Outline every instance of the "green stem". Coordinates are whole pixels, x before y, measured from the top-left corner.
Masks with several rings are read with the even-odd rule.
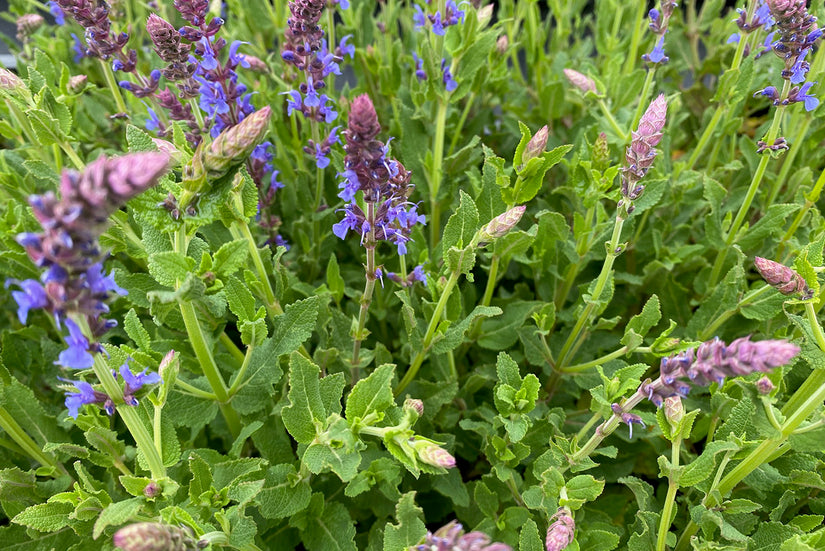
[[[119,113],[127,113],[127,108],[114,75],[110,66],[106,61],[100,60],[100,64],[108,87],[109,88]]]
[[[576,436],[576,442],[581,441],[584,437],[594,425],[598,423],[604,417],[599,413],[595,413],[591,418],[579,431]]]
[[[417,353],[410,365],[408,371],[395,389],[395,396],[399,396],[403,391],[414,379],[432,345],[432,341],[448,300],[461,274],[460,270],[455,270],[451,275],[433,312],[426,331],[421,348]]]
[[[665,499],[664,506],[660,519],[657,541],[656,551],[665,551],[667,535],[671,526],[675,503],[676,494],[678,490],[679,486],[677,478],[672,473],[669,477],[668,491]],[[672,454],[671,463],[674,470],[678,468],[679,464],[679,455],[682,442],[681,437],[677,436],[672,443]]]
[[[106,361],[101,354],[96,354],[94,358],[93,370],[107,395],[115,402],[117,411],[135,441],[138,448],[143,454],[153,479],[160,480],[166,477],[166,469],[153,439],[135,408],[123,402],[123,391],[115,379]]]
[[[459,139],[470,110],[476,96],[476,92],[471,92],[468,96],[465,102],[465,106],[461,114],[458,122],[454,129],[452,139],[446,157],[450,157],[454,151]]]
[[[612,113],[604,102],[603,98],[599,98],[598,103],[599,106],[612,128],[616,134],[620,139],[624,139],[627,135],[623,129],[619,125],[615,119]]]
[[[433,163],[429,180],[431,217],[430,222],[430,248],[433,250],[440,240],[440,233],[441,229],[440,220],[440,205],[438,199],[441,181],[444,149],[444,145],[448,102],[443,98],[439,98],[439,103],[436,118],[436,124],[433,149]]]
[[[228,390],[214,358],[211,348],[207,343],[194,306],[191,301],[179,301],[179,306],[190,343],[202,370],[217,400],[222,413],[233,436],[237,437],[241,429],[239,417],[229,402]],[[185,229],[183,225],[175,234],[175,251],[181,254],[186,254],[187,243]]]
[[[645,108],[647,107],[647,98],[652,84],[655,71],[655,68],[648,68],[645,80],[634,117],[631,121],[630,130],[637,128],[640,120]],[[631,141],[632,135],[629,131],[625,136],[625,141],[629,143]]]
[[[175,384],[184,390],[200,398],[213,401],[218,399],[212,392],[205,391],[186,382],[179,378],[176,378]]]
[[[246,241],[248,251],[252,260],[259,279],[263,286],[265,306],[270,316],[281,315],[283,311],[276,297],[263,262],[260,251],[257,246],[248,224],[246,220],[236,219],[236,221],[230,229],[233,237],[242,238]]]
[[[153,432],[154,446],[159,456],[163,457],[162,432],[162,406],[154,405],[153,428]]]
[[[707,145],[715,130],[721,120],[724,110],[722,105],[718,105],[711,119],[705,129],[687,163],[683,170],[691,170],[695,165]]]
[[[365,337],[365,327],[369,308],[371,304],[375,286],[376,275],[375,252],[376,243],[375,236],[375,202],[367,202],[367,220],[370,228],[365,242],[366,254],[365,279],[366,279],[364,292],[361,298],[358,321],[358,326],[354,338],[351,368],[352,384],[357,383],[359,376],[359,361],[361,345]]]
[[[637,7],[636,17],[634,21],[633,32],[623,72],[624,75],[629,75],[633,70],[638,59],[638,50],[643,30],[643,23],[645,15],[647,12],[647,2],[638,2]]]
[[[759,288],[751,290],[742,298],[734,309],[726,311],[713,321],[701,332],[698,337],[700,341],[705,341],[714,336],[716,330],[720,327],[729,319],[741,311],[741,308],[753,302],[758,298],[771,291],[772,287],[767,284]]]
[[[597,303],[606,284],[614,262],[619,253],[616,252],[619,245],[619,240],[624,221],[624,219],[617,213],[612,236],[603,265],[592,294],[583,312],[579,317],[576,324],[563,345],[556,364],[558,369],[563,369],[573,346],[576,342],[581,334],[586,324],[590,323],[590,318],[594,311]]]
[[[50,467],[63,474],[67,473],[66,469],[57,461],[52,457],[43,452],[41,447],[23,430],[11,414],[4,408],[0,405],[0,427],[21,449],[33,459],[42,465]]]
[[[825,170],[823,170],[820,175],[810,193],[806,198],[804,205],[797,213],[792,223],[782,238],[777,250],[777,257],[781,258],[786,244],[796,232],[810,208],[815,204],[819,197],[825,184]]]
[[[578,373],[603,364],[609,361],[620,357],[630,352],[643,353],[651,353],[651,347],[639,347],[632,349],[628,346],[623,346],[622,348],[598,358],[588,362],[566,367],[560,368],[560,371],[567,373]]]
[[[255,348],[254,344],[250,344],[247,348],[246,354],[244,356],[242,364],[236,375],[235,379],[228,391],[229,396],[232,397],[239,391],[243,382],[244,375],[248,369],[252,355],[252,353]]]
[[[230,338],[224,330],[219,337],[219,341],[223,344],[226,349],[240,365],[243,363],[245,358],[244,354]]]
[[[729,247],[735,243],[739,230],[744,222],[752,202],[755,197],[766,170],[771,157],[766,151],[762,156],[742,204],[728,231],[725,248],[718,254],[710,275],[709,288],[713,288],[718,281]],[[776,108],[772,124],[764,142],[771,144],[776,140],[780,129],[781,121],[786,106],[781,105]],[[780,97],[785,98],[790,90],[790,81],[786,80]]]

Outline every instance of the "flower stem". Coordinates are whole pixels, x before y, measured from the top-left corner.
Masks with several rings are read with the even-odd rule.
[[[749,291],[739,302],[735,308],[725,311],[709,324],[698,336],[698,340],[705,341],[712,337],[716,333],[717,329],[723,325],[726,321],[741,311],[741,308],[753,302],[764,294],[768,292],[773,288],[767,284],[759,288]]]
[[[609,361],[620,357],[630,352],[643,353],[651,353],[651,347],[639,347],[632,349],[627,346],[620,347],[620,349],[588,362],[571,366],[560,368],[559,370],[565,373],[578,373],[603,364]]]
[[[235,238],[241,238],[246,241],[248,251],[252,260],[259,279],[263,286],[265,306],[268,313],[271,317],[282,314],[283,311],[276,297],[263,262],[260,251],[257,246],[248,224],[245,220],[238,219],[232,227],[230,227],[230,231]]]
[[[375,202],[367,202],[367,222],[370,228],[365,242],[366,254],[365,278],[366,280],[364,292],[361,298],[357,330],[355,331],[351,367],[352,384],[354,385],[359,379],[359,360],[361,344],[365,337],[365,326],[375,286],[376,275],[375,252],[376,243],[375,236]]]
[[[661,514],[658,532],[656,551],[665,551],[667,535],[671,525],[676,496],[679,486],[677,477],[672,474],[669,477],[668,491],[665,500],[663,510]],[[672,449],[671,466],[674,470],[678,468],[679,464],[679,457],[682,441],[681,437],[677,435],[673,438]]]
[[[606,284],[614,262],[619,253],[616,252],[619,245],[619,240],[624,221],[624,219],[617,214],[612,236],[607,248],[607,252],[605,260],[590,299],[578,319],[576,324],[564,344],[557,360],[556,365],[559,370],[563,370],[567,360],[568,360],[573,346],[581,334],[586,324],[588,324]]]
[[[629,75],[633,70],[638,58],[638,50],[643,30],[643,22],[647,9],[647,2],[639,2],[633,26],[633,31],[623,72],[624,75]]]
[[[101,59],[100,62],[105,80],[114,100],[119,113],[127,113],[127,108],[120,90],[120,88],[116,81],[112,69],[109,64]]]
[[[755,197],[766,170],[771,157],[766,151],[761,158],[743,202],[728,231],[725,248],[719,252],[711,272],[708,287],[713,288],[718,281],[729,247],[735,243],[738,232],[744,222],[752,202]],[[781,121],[786,107],[780,104],[775,111],[773,121],[766,137],[765,142],[769,144],[773,144],[779,133]],[[780,97],[785,98],[790,90],[790,81],[786,80]]]
[[[244,375],[248,369],[252,354],[255,348],[254,344],[250,344],[248,347],[241,366],[237,373],[234,381],[228,390],[228,393],[230,397],[234,396],[240,389],[242,385]]]
[[[647,98],[652,84],[655,71],[655,68],[649,68],[646,77],[641,94],[639,97],[639,102],[630,126],[631,131],[628,132],[625,136],[625,141],[629,143],[632,138],[632,129],[637,128],[644,110],[647,105]]]
[[[598,105],[607,119],[617,136],[621,139],[625,138],[627,135],[617,122],[609,108],[607,106],[601,97],[598,101]]]
[[[436,118],[436,124],[433,149],[433,162],[429,181],[431,218],[430,221],[430,248],[433,250],[440,240],[441,225],[440,224],[440,205],[438,199],[442,175],[442,170],[444,149],[445,133],[448,102],[443,98],[439,98],[439,103]]]
[[[804,205],[797,213],[794,219],[786,232],[783,236],[777,248],[777,257],[781,258],[786,244],[796,232],[805,216],[818,199],[825,184],[825,170],[823,170],[811,191],[806,197]]]
[[[448,300],[461,274],[460,270],[456,269],[451,275],[433,312],[426,331],[421,348],[414,357],[406,374],[395,389],[395,396],[399,396],[408,385],[413,381],[425,358],[432,344],[436,329],[442,318],[442,316]],[[457,263],[460,267],[461,262]]]

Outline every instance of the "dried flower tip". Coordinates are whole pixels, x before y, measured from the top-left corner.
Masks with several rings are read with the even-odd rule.
[[[78,94],[84,90],[86,86],[87,82],[87,76],[83,74],[75,75],[69,78],[67,85],[67,89],[70,93],[74,94]]]
[[[575,523],[573,519],[566,508],[559,508],[556,514],[550,519],[554,521],[548,528],[545,543],[546,551],[563,551],[573,541],[575,530]]]
[[[220,177],[227,173],[232,166],[242,163],[262,141],[268,130],[271,113],[271,107],[267,106],[244,118],[242,122],[219,135],[210,146],[203,148],[201,152],[203,167],[212,178]]]
[[[522,163],[526,164],[532,159],[537,157],[545,151],[549,135],[549,130],[547,125],[545,125],[535,133],[526,146],[522,158]]]
[[[406,409],[410,409],[416,412],[419,417],[423,415],[424,411],[424,406],[423,401],[419,399],[407,398],[404,403],[403,408]]]
[[[681,399],[679,396],[672,396],[664,399],[663,410],[666,418],[673,429],[676,429],[684,417],[685,409]]]
[[[0,67],[0,90],[16,91],[17,90],[25,89],[25,83],[14,73],[4,68]]]
[[[754,260],[755,267],[759,273],[767,283],[775,288],[784,295],[789,296],[798,295],[804,300],[811,298],[813,291],[810,289],[802,276],[792,269],[777,262],[757,256]]]
[[[564,69],[563,71],[569,82],[584,93],[590,92],[597,93],[597,89],[594,81],[589,77],[579,72],[572,69]]]
[[[113,541],[115,546],[125,551],[186,551],[198,549],[197,544],[189,530],[173,526],[150,522],[130,524],[114,533]]]
[[[45,23],[44,18],[38,14],[24,14],[16,20],[17,30],[17,38],[19,42],[24,42],[38,29]]]
[[[478,234],[478,243],[480,247],[485,245],[494,240],[507,234],[520,220],[526,210],[526,206],[517,206],[496,217],[480,230]]]

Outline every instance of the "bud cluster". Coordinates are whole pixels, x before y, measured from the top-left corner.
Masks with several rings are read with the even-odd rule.
[[[193,551],[200,548],[189,529],[150,522],[143,522],[129,525],[119,530],[114,534],[113,541],[115,546],[124,551]]]
[[[486,225],[479,230],[478,235],[478,246],[482,247],[498,238],[505,235],[515,227],[520,220],[526,210],[526,206],[517,206],[510,209],[504,213],[494,218]]]
[[[810,65],[805,59],[815,43],[822,35],[822,30],[817,28],[816,22],[817,18],[808,13],[806,0],[767,0],[767,5],[775,22],[778,39],[772,45],[773,52],[784,61],[785,67],[782,72],[782,77],[794,84],[799,84],[805,81]]]
[[[729,346],[717,338],[703,343],[698,347],[667,358],[662,358],[660,366],[660,376],[656,381],[643,383],[640,389],[657,407],[661,407],[665,399],[672,396],[686,396],[691,388],[687,381],[699,386],[707,386],[714,382],[721,384],[726,377],[744,376],[756,372],[766,372],[790,362],[800,351],[799,347],[785,340],[765,340],[757,342],[750,341],[749,337],[735,339]]]
[[[583,93],[592,92],[597,93],[596,83],[589,77],[579,72],[572,69],[564,68],[563,72],[565,76],[571,84],[577,88]]]
[[[809,299],[813,296],[813,292],[807,284],[803,277],[793,269],[765,258],[759,257],[755,257],[754,262],[756,268],[759,273],[767,283],[775,288],[782,294],[788,296],[795,296],[803,300]]]
[[[82,52],[84,56],[98,57],[104,60],[113,59],[113,69],[128,72],[134,71],[137,60],[137,52],[133,50],[123,51],[130,37],[124,32],[116,33],[111,30],[111,23],[109,19],[109,5],[101,0],[55,0],[57,8],[63,13],[70,16],[85,29],[86,46]]]

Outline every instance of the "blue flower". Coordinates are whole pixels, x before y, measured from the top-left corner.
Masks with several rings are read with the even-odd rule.
[[[30,279],[19,282],[12,280],[6,281],[6,287],[11,283],[17,283],[22,290],[12,292],[12,296],[18,305],[18,318],[21,324],[26,324],[28,313],[31,309],[36,309],[45,308],[49,303],[45,289],[37,280]]]
[[[356,193],[361,188],[357,173],[350,169],[348,169],[341,173],[337,174],[345,178],[344,182],[339,183],[339,189],[343,189],[337,196],[346,201],[352,201]]]
[[[423,265],[419,265],[414,268],[410,278],[411,281],[418,281],[423,283],[426,288],[427,282],[426,275],[423,268]]]
[[[349,230],[356,230],[358,223],[358,219],[352,211],[351,208],[346,208],[344,218],[339,222],[333,225],[333,234],[343,240],[346,236]]]
[[[226,100],[225,90],[217,83],[208,81],[200,77],[195,77],[197,81],[201,83],[199,90],[200,97],[199,104],[201,108],[209,117],[213,117],[217,114],[225,114],[229,112],[230,108]]]
[[[667,63],[669,59],[664,52],[664,34],[659,39],[656,45],[651,53],[642,56],[643,60],[649,63],[657,64],[660,63]]]
[[[416,69],[415,72],[416,77],[421,81],[425,80],[427,79],[427,75],[423,68],[423,59],[419,58],[417,54],[414,52],[412,53],[414,60]]]
[[[56,363],[64,367],[78,369],[84,369],[92,367],[94,360],[92,355],[88,352],[89,346],[89,342],[75,322],[68,318],[64,321],[69,331],[69,335],[63,338],[68,346],[68,348],[60,353]]]
[[[440,12],[436,12],[434,19],[431,19],[432,23],[432,32],[439,36],[444,36],[446,32],[445,28],[442,23],[442,17]]]
[[[74,33],[70,33],[74,41],[73,48],[74,55],[72,60],[76,63],[79,63],[83,58],[87,56],[86,48],[80,38]]]
[[[149,115],[149,119],[146,120],[145,126],[146,130],[151,131],[157,131],[161,129],[161,122],[156,112],[151,108],[147,107]]]
[[[796,97],[796,101],[803,101],[805,109],[809,112],[814,110],[819,105],[820,101],[819,99],[813,96],[807,94],[808,91],[815,82],[806,82],[800,89]]]
[[[86,282],[89,286],[90,290],[95,294],[107,294],[110,292],[123,296],[128,295],[127,291],[117,285],[115,281],[113,272],[106,276],[103,275],[102,266],[100,263],[95,263],[86,270]]]
[[[56,1],[52,0],[47,2],[51,15],[55,18],[55,24],[62,26],[66,24],[65,15],[63,11]]]
[[[293,90],[285,93],[289,98],[287,104],[287,113],[290,117],[294,111],[298,111],[303,112],[302,102],[302,98],[300,92]]]
[[[736,43],[738,44],[740,40],[740,34],[738,33],[734,33],[727,39],[726,44]]]
[[[333,122],[337,119],[338,113],[334,109],[334,102],[325,94],[320,95],[320,103],[321,107],[317,110],[324,118],[325,122],[328,124]],[[327,106],[328,102],[333,104],[331,106]]]
[[[233,67],[239,65],[245,68],[249,68],[250,65],[246,58],[243,54],[238,54],[238,50],[241,44],[249,44],[243,41],[235,40],[230,46],[228,58],[229,62]]]
[[[84,381],[71,381],[65,380],[75,386],[79,392],[72,393],[66,391],[65,405],[68,410],[69,416],[76,419],[78,416],[80,407],[84,405],[98,403],[101,399],[90,384]]]
[[[200,67],[208,71],[215,70],[218,66],[218,62],[214,55],[212,46],[209,42],[208,38],[204,36],[200,41],[202,47],[204,52],[202,55],[202,59],[200,62]]]
[[[321,144],[315,144],[315,148],[316,166],[321,169],[326,168],[330,163],[330,159],[326,155],[323,147],[322,149]]]
[[[120,367],[119,372],[125,382],[124,395],[132,395],[139,390],[145,385],[156,384],[162,382],[162,379],[158,373],[147,373],[148,369],[145,369],[141,372],[137,374],[133,374],[130,369],[127,362]]]
[[[453,79],[449,66],[447,66],[445,59],[442,58],[441,67],[443,74],[443,81],[445,85],[445,89],[449,92],[454,91],[458,87],[458,83]]]
[[[319,96],[314,86],[313,79],[311,75],[307,75],[307,81],[306,86],[307,90],[305,96],[304,104],[308,107],[317,107],[321,105],[321,101]]]
[[[790,82],[793,84],[799,84],[805,81],[806,74],[810,68],[810,64],[804,61],[804,59],[807,55],[809,49],[805,49],[797,59],[791,70]]]
[[[421,7],[417,3],[414,7],[416,12],[413,17],[414,27],[416,30],[420,30],[424,28],[426,24],[427,19]]]
[[[347,42],[353,35],[345,35],[340,41],[338,47],[341,51],[341,55],[349,55],[351,59],[354,59],[355,51],[355,46],[347,43]]]
[[[279,170],[274,170],[270,177],[270,188],[278,190],[286,186],[278,180]]]
[[[283,247],[288,251],[291,247],[287,241],[280,235],[276,235],[274,239],[274,244],[275,242],[276,247]]]

